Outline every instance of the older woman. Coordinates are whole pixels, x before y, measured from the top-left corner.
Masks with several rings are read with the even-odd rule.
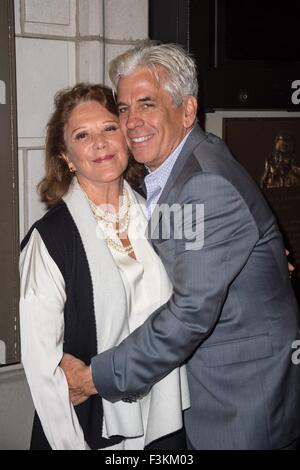
[[[156,384],[148,395],[133,403],[119,402],[112,404],[95,395],[76,406],[71,403],[67,381],[60,364],[64,353],[72,354],[88,364],[94,355],[116,345],[140,325],[158,306],[167,301],[171,294],[172,287],[161,262],[144,236],[147,221],[143,200],[122,177],[126,170],[129,177],[138,172],[132,161],[127,169],[128,153],[125,141],[119,126],[116,107],[110,90],[102,86],[80,84],[58,94],[55,101],[55,110],[48,124],[46,147],[46,175],[40,185],[41,199],[51,207],[43,218],[36,222],[23,241],[20,264],[21,280],[21,295],[20,306],[22,359],[36,410],[31,447],[37,449],[99,449],[103,448],[126,449],[140,449],[154,441],[159,442],[159,448],[168,448],[170,442],[166,435],[182,437],[177,431],[182,428],[182,410],[190,406],[184,368],[177,369]],[[181,445],[179,440],[174,447]]]

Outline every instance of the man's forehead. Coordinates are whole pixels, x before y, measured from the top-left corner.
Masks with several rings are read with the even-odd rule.
[[[165,71],[160,68],[156,67],[155,69],[151,68],[143,67],[139,67],[129,74],[121,76],[119,82],[117,92],[119,97],[126,93],[134,94],[139,93],[148,95],[150,93],[146,90],[151,90],[153,95],[162,90],[165,91],[163,86],[165,81]]]

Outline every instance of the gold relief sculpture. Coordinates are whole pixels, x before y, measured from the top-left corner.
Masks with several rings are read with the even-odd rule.
[[[276,188],[300,186],[300,168],[294,164],[295,158],[295,140],[293,136],[286,133],[280,132],[276,137],[274,143],[274,150],[269,158],[267,158],[265,164],[265,171],[262,180],[262,188]]]

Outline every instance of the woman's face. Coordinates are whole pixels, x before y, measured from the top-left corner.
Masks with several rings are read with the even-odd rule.
[[[64,130],[64,136],[66,147],[66,152],[63,156],[69,165],[75,170],[79,182],[83,187],[87,188],[92,185],[106,184],[119,180],[126,168],[128,163],[128,153],[125,139],[120,129],[118,117],[111,113],[102,105],[96,101],[87,101],[79,104],[72,110]]]

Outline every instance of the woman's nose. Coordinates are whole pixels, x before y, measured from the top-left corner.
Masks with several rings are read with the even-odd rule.
[[[104,136],[100,133],[96,133],[92,135],[92,140],[93,144],[97,146],[97,148],[101,148],[105,147],[106,143]]]

